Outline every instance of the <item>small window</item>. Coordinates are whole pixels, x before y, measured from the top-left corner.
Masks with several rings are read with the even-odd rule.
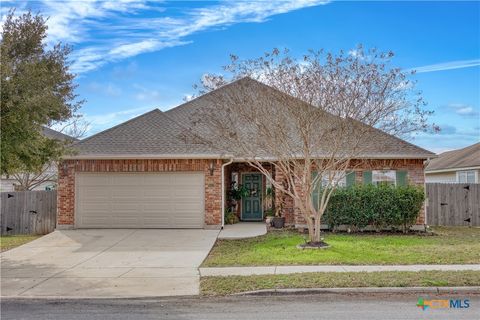
[[[396,171],[394,170],[375,170],[373,171],[372,172],[372,183],[375,185],[396,185]]]
[[[457,182],[462,183],[475,183],[476,181],[475,171],[474,170],[470,170],[468,171],[458,171],[457,174]]]
[[[346,187],[347,184],[346,173],[342,171],[335,171],[330,174],[328,173],[324,173],[322,177],[322,187],[324,187],[328,186],[330,181],[330,186],[335,187]]]

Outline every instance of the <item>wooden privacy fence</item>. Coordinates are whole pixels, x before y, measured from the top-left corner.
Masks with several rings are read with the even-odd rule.
[[[480,226],[480,184],[459,184],[427,183],[426,188],[427,206],[426,210],[427,214],[427,225],[453,226]]]
[[[46,234],[53,231],[56,225],[57,191],[21,191],[19,192],[1,192],[1,212],[0,219],[1,235],[32,234]]]

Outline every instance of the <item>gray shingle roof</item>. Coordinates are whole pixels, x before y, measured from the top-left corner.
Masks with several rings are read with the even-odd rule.
[[[464,148],[442,153],[435,159],[430,160],[425,170],[426,172],[431,171],[450,169],[456,169],[472,167],[480,167],[480,142]]]
[[[65,134],[49,128],[47,127],[43,127],[42,130],[42,135],[50,139],[53,139],[61,141],[77,141],[79,140],[75,138]]]
[[[195,154],[200,155],[215,155],[203,145],[188,142],[183,138],[186,129],[171,119],[158,109],[155,109],[151,111],[78,142],[74,146],[78,151],[77,156],[85,157],[134,156],[146,156],[191,155]]]
[[[104,158],[125,156],[138,157],[187,157],[191,156],[206,157],[216,157],[229,153],[212,150],[204,144],[193,143],[191,139],[185,139],[186,133],[195,126],[195,119],[208,105],[209,101],[219,95],[228,94],[228,90],[238,90],[243,86],[248,86],[248,90],[258,90],[259,96],[269,99],[269,94],[279,94],[277,90],[250,78],[243,78],[165,112],[156,109],[140,116],[83,140],[75,144],[78,150],[76,157],[86,158],[91,157],[100,157]],[[365,150],[365,157],[410,158],[426,159],[435,155],[426,150],[374,128],[368,127],[371,143]],[[291,97],[296,103],[308,105],[304,102]],[[194,132],[202,135],[202,130]]]

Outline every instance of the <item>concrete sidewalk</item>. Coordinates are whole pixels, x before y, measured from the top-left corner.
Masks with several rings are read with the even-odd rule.
[[[229,225],[225,225],[224,228],[220,232],[218,239],[242,239],[255,237],[267,234],[267,230],[265,222],[240,222],[235,224]]]
[[[310,266],[272,266],[250,267],[223,267],[199,268],[200,274],[202,276],[229,276],[238,275],[242,276],[255,275],[270,275],[315,272],[370,272],[393,271],[467,271],[480,271],[480,264],[472,264],[470,265],[360,265],[356,266],[344,265],[332,265]]]

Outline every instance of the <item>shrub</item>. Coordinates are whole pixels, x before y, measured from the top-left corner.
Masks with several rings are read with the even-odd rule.
[[[224,216],[224,220],[225,224],[234,224],[238,222],[239,222],[239,220],[237,216],[231,211],[227,209],[225,212]]]
[[[327,224],[332,228],[342,225],[348,225],[356,229],[360,229],[365,228],[368,224],[374,226],[377,230],[386,227],[397,227],[401,226],[405,232],[414,224],[420,212],[424,198],[424,193],[422,187],[410,186],[402,186],[396,187],[385,185],[376,186],[372,185],[357,185],[346,188],[336,189],[332,195],[323,218],[322,223]]]

